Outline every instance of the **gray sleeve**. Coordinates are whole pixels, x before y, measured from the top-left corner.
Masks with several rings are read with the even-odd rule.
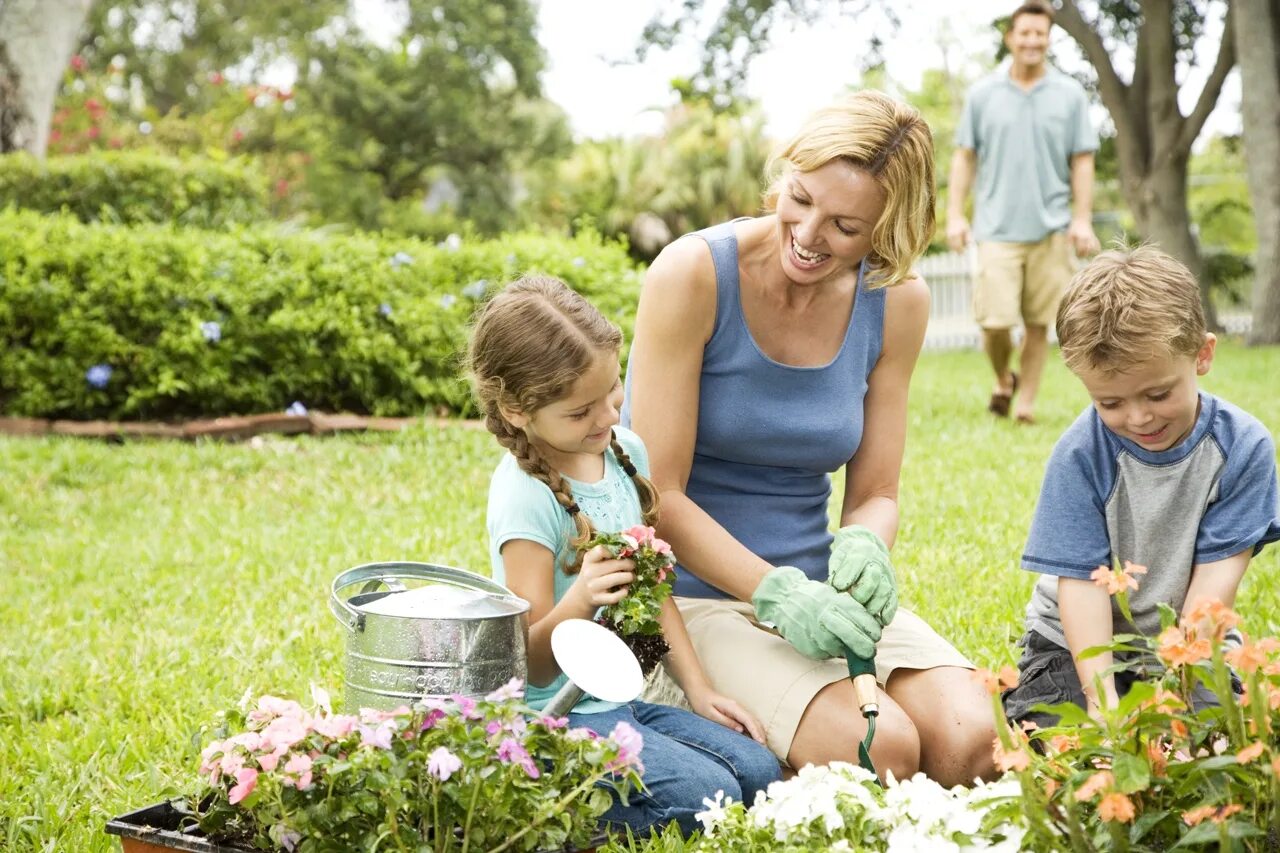
[[[966,97],[961,112],[960,119],[955,134],[954,142],[957,147],[977,151],[976,110],[974,94],[971,88]]]
[[[1073,116],[1073,131],[1072,154],[1097,151],[1099,147],[1099,138],[1089,118],[1088,111],[1089,105],[1087,96],[1083,89],[1077,86]]]

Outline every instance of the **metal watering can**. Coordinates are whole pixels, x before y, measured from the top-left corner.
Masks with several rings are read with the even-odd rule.
[[[390,710],[424,697],[485,696],[514,678],[527,679],[528,603],[489,578],[457,568],[414,562],[388,562],[362,565],[340,573],[332,582],[328,605],[347,633],[345,691],[347,709],[353,711],[363,707]],[[420,582],[412,588],[406,587],[405,580]]]

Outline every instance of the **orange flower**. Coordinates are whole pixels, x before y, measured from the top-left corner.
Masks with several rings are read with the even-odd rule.
[[[1104,769],[1092,775],[1075,791],[1074,796],[1078,802],[1083,802],[1092,798],[1101,791],[1111,787],[1114,783],[1113,773]]]
[[[1113,571],[1105,566],[1101,565],[1091,573],[1091,578],[1097,586],[1105,588],[1109,595],[1115,595],[1129,589],[1138,590],[1138,582],[1136,578],[1127,573],[1124,569]]]
[[[1246,643],[1241,646],[1227,651],[1224,656],[1228,664],[1241,673],[1248,674],[1256,672],[1268,662],[1268,656],[1261,644],[1252,644]]]
[[[1186,738],[1189,733],[1189,729],[1183,721],[1178,719],[1172,719],[1170,722],[1170,728],[1172,733],[1179,738]]]
[[[1057,791],[1060,785],[1058,780],[1050,778],[1045,781],[1044,786],[1045,793],[1048,798],[1052,798]]]
[[[1274,775],[1280,776],[1280,756],[1272,760],[1271,764],[1271,768]]]
[[[1232,815],[1243,811],[1243,805],[1239,804],[1229,804],[1218,809],[1212,820],[1216,823],[1222,824]]]
[[[994,741],[993,757],[997,768],[1004,772],[1026,770],[1030,765],[1030,755],[1024,750],[1017,747],[1006,751],[998,738]]]
[[[1144,707],[1153,708],[1161,713],[1170,714],[1185,708],[1186,704],[1177,694],[1161,686],[1157,686],[1156,690],[1152,697],[1144,703]]]
[[[1199,602],[1187,613],[1183,621],[1199,628],[1208,628],[1208,631],[1198,631],[1210,635],[1217,639],[1221,639],[1222,635],[1230,628],[1235,627],[1240,621],[1240,616],[1217,599],[1207,599]]]
[[[1168,751],[1166,745],[1159,740],[1150,740],[1146,746],[1146,753],[1154,776],[1163,776],[1167,767],[1167,755]]]
[[[1018,685],[1019,681],[1019,671],[1014,667],[1005,664],[1001,669],[998,675],[998,682],[1000,687],[1004,690],[1012,689]]]
[[[1212,646],[1207,639],[1192,640],[1179,627],[1171,626],[1163,631],[1157,639],[1157,655],[1171,668],[1194,664],[1207,659],[1212,656]]]
[[[1080,740],[1078,736],[1060,734],[1053,736],[1050,740],[1050,745],[1054,752],[1060,754],[1076,749],[1080,746]]]
[[[1100,818],[1105,821],[1131,822],[1135,816],[1135,808],[1133,803],[1127,795],[1117,792],[1113,792],[1105,795],[1099,803],[1097,811]]]
[[[1195,826],[1202,822],[1216,813],[1217,807],[1210,805],[1205,805],[1190,810],[1183,813],[1182,818],[1185,823],[1189,826]]]
[[[1263,742],[1259,741],[1244,748],[1237,754],[1236,759],[1239,764],[1246,764],[1251,762],[1260,756],[1266,747]]]

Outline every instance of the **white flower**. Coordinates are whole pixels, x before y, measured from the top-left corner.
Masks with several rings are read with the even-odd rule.
[[[704,834],[711,835],[718,824],[724,821],[727,816],[726,807],[733,802],[731,798],[726,799],[723,790],[717,790],[714,800],[710,798],[703,798],[703,804],[707,810],[695,814],[696,819],[703,824]]]

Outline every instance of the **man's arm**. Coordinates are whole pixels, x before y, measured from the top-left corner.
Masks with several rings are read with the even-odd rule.
[[[970,239],[970,225],[964,214],[964,205],[976,173],[976,152],[971,148],[957,147],[953,154],[948,187],[947,238],[952,251],[962,251],[967,245]]]
[[[1092,580],[1060,577],[1058,584],[1058,599],[1059,613],[1070,652],[1091,714],[1095,714],[1100,707],[1099,696],[1094,680],[1113,664],[1113,656],[1109,651],[1084,659],[1078,657],[1085,649],[1110,643],[1113,636],[1113,626],[1110,597],[1106,589],[1095,584]],[[1118,700],[1113,676],[1107,676],[1101,681],[1107,707],[1114,708]]]
[[[1089,150],[1072,155],[1070,169],[1073,214],[1068,230],[1068,238],[1077,256],[1083,256],[1097,252],[1101,246],[1092,227],[1092,206],[1094,175],[1094,153]]]

